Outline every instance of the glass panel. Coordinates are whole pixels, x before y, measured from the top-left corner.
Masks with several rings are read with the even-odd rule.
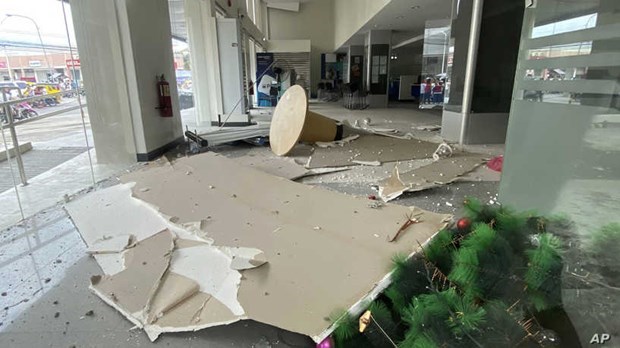
[[[0,188],[1,227],[5,227],[45,209],[126,167],[130,162],[119,161],[120,153],[114,160],[98,163],[95,151],[83,81],[82,63],[77,49],[69,3],[43,0],[37,2],[36,11],[22,1],[7,1],[4,9],[9,14],[1,21],[0,38],[5,43],[3,47],[5,71],[2,75],[3,93],[11,104],[9,108],[14,123],[3,112],[4,134],[9,148],[19,144],[20,151],[11,162],[12,172],[7,161],[0,161],[0,168],[3,172]],[[5,203],[18,200],[15,193],[19,193],[21,206]],[[13,176],[18,184],[16,191],[12,186]]]
[[[446,68],[450,51],[450,22],[447,20],[426,21],[426,28],[424,34],[423,56],[422,67],[422,78],[420,88],[420,108],[442,108],[444,101],[444,96],[446,81]]]
[[[620,327],[615,310],[618,306],[617,288],[620,284],[620,277],[617,269],[620,259],[620,217],[620,85],[620,2],[612,0],[563,1],[556,0],[539,0],[535,6],[526,10],[509,124],[504,166],[500,188],[500,198],[503,203],[524,210],[535,209],[544,214],[560,214],[571,221],[559,232],[565,248],[564,258],[565,268],[562,278],[563,307],[571,322],[557,326],[562,330],[575,332],[582,346],[588,346],[603,334],[613,334],[614,328]]]

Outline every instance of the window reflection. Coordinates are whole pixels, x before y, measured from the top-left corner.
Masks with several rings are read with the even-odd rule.
[[[595,27],[597,23],[598,13],[592,13],[590,14],[546,24],[533,27],[531,38],[538,38],[581,30]]]

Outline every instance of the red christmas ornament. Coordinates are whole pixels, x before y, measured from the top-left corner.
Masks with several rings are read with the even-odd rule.
[[[464,230],[468,229],[471,225],[471,221],[467,218],[462,218],[458,220],[456,225],[459,230]]]

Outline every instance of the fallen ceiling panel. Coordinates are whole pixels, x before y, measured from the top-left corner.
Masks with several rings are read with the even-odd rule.
[[[104,272],[103,276],[96,276],[91,279],[91,289],[107,303],[115,308],[137,326],[144,329],[152,341],[164,332],[194,331],[212,326],[226,324],[247,318],[237,298],[241,275],[240,270],[258,267],[267,262],[263,251],[253,248],[214,246],[213,241],[200,236],[205,225],[205,221],[177,224],[178,218],[161,214],[156,207],[132,197],[131,184],[123,184],[97,191],[69,203],[66,208],[92,253]],[[171,166],[155,166],[145,170],[172,170]],[[129,236],[126,231],[135,231]]]
[[[305,177],[319,175],[348,170],[348,168],[338,167],[340,168],[324,168],[308,169],[296,163],[294,159],[287,157],[281,157],[275,156],[269,151],[260,151],[265,149],[259,147],[257,151],[252,151],[247,155],[233,158],[234,161],[241,164],[261,171],[272,175],[292,180],[296,180]]]
[[[317,341],[324,337],[330,326],[325,320],[335,309],[351,307],[377,288],[390,269],[392,256],[396,253],[411,253],[445,225],[451,216],[431,213],[415,208],[387,204],[380,209],[371,209],[367,200],[300,184],[240,165],[219,155],[208,153],[178,160],[170,167],[157,167],[123,175],[122,182],[136,182],[133,192],[136,197],[158,208],[180,224],[202,221],[204,230],[194,229],[204,240],[212,240],[215,245],[258,249],[265,253],[258,258],[269,260],[264,266],[242,271],[237,299],[244,313],[244,317],[310,336]],[[420,222],[412,226],[394,243],[388,243],[410,213],[415,213]],[[205,307],[200,315],[216,315],[212,322],[224,319],[231,321],[239,317],[225,310],[222,319]],[[171,268],[175,273],[191,279],[191,272],[180,269],[173,255]],[[204,272],[211,266],[208,262],[199,262]],[[163,326],[167,316],[163,316],[157,323]],[[189,306],[188,301],[182,302],[179,306]],[[201,303],[196,300],[195,305],[200,308]],[[222,293],[211,290],[212,295]],[[230,308],[225,303],[219,307]]]
[[[416,192],[451,183],[457,180],[466,174],[471,172],[480,166],[485,160],[484,155],[458,153],[451,157],[443,158],[428,165],[403,173],[399,173],[396,165],[391,176],[383,180],[379,184],[379,194],[382,199],[387,202],[398,197],[405,192]]]
[[[413,139],[401,139],[378,135],[362,135],[357,139],[347,143],[342,146],[323,148],[316,148],[307,164],[307,168],[333,167],[354,165],[360,163],[382,163],[406,160],[431,158],[438,145],[434,143]]]

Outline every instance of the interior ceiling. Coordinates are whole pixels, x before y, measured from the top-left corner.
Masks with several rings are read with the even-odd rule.
[[[413,37],[418,35],[423,34],[426,21],[433,20],[449,19],[451,15],[452,0],[392,0],[378,13],[355,34],[344,46],[352,44],[358,44],[363,41],[364,34],[371,30],[390,30],[398,32],[403,32],[403,36]]]

